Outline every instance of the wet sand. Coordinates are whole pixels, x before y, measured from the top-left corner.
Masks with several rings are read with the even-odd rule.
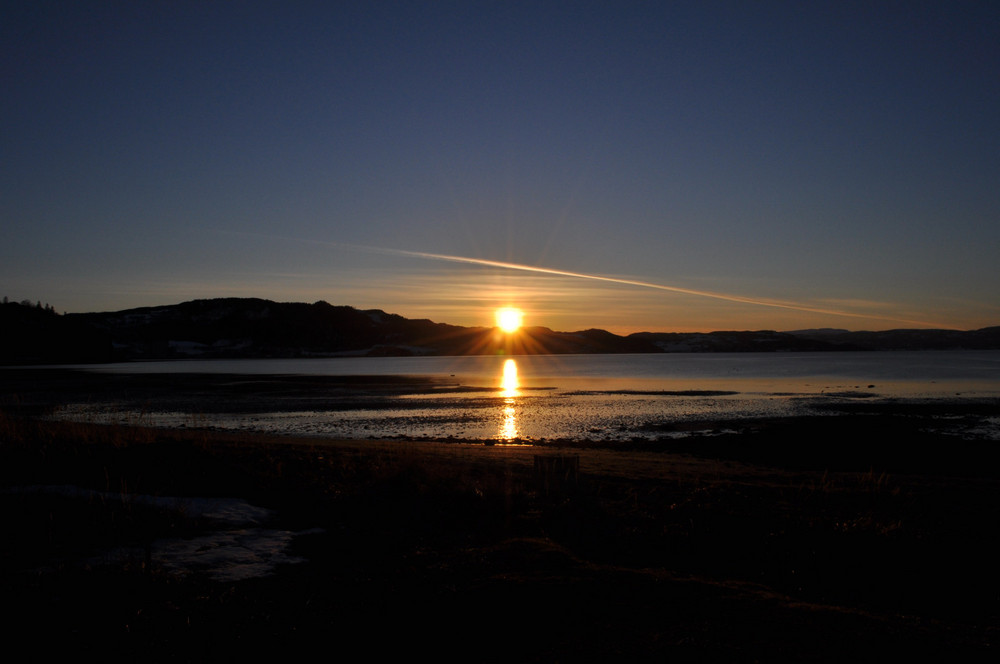
[[[386,438],[428,441],[438,440],[513,441],[555,445],[675,448],[691,435],[704,442],[705,434],[742,432],[796,419],[835,415],[838,421],[864,416],[868,426],[892,419],[891,428],[935,432],[961,438],[1000,441],[1000,400],[995,393],[975,392],[966,395],[937,392],[932,398],[879,393],[872,385],[810,393],[771,394],[688,390],[664,392],[596,391],[549,394],[547,390],[521,390],[514,399],[496,387],[459,385],[454,378],[382,375],[356,376],[156,373],[105,373],[62,369],[0,368],[0,403],[24,412],[53,413],[60,419],[109,423],[340,438]]]
[[[951,402],[928,411],[886,406],[835,417],[819,416],[744,423],[731,433],[623,448],[572,441],[524,447],[444,442],[337,440],[91,425],[38,420],[45,410],[86,385],[53,373],[47,386],[19,383],[21,397],[4,402],[2,496],[8,532],[3,551],[5,596],[18,598],[19,615],[5,624],[9,643],[30,642],[35,654],[87,652],[165,661],[304,654],[317,644],[327,656],[359,649],[370,655],[480,661],[561,661],[565,660],[834,661],[949,653],[969,660],[990,657],[1000,628],[1000,578],[990,546],[1000,522],[1000,466],[995,441],[962,439],[927,423],[952,417],[995,418],[998,404]],[[269,575],[221,582],[203,570],[180,571],[154,556],[164,541],[199,538],[225,529],[190,510],[146,506],[139,496],[236,498],[269,511],[253,526],[292,534],[286,550],[254,553],[282,560]],[[579,472],[547,477],[535,470],[535,456],[571,457]],[[149,398],[189,398],[159,384],[146,387]],[[86,498],[43,489],[54,486],[86,489]],[[717,422],[720,431],[740,423]]]

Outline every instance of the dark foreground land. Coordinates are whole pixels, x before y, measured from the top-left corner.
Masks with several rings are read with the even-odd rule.
[[[162,661],[240,660],[247,656],[319,654],[323,658],[397,657],[473,661],[827,661],[941,654],[992,661],[1000,627],[1000,577],[994,547],[1000,519],[1000,469],[995,441],[968,441],[926,429],[927,413],[896,411],[758,422],[738,433],[646,449],[600,449],[581,446],[507,447],[449,443],[315,440],[49,422],[11,405],[0,418],[0,503],[5,531],[0,546],[3,597],[14,614],[2,627],[9,652],[23,644],[40,661],[53,653]],[[233,542],[263,529],[289,534],[287,550],[254,549],[256,558],[284,561],[264,576],[226,577],[232,557],[184,570],[163,557],[164,542]],[[182,502],[148,502],[145,496],[239,498],[270,510],[250,526],[220,526]],[[579,476],[535,472],[535,455],[578,457]]]

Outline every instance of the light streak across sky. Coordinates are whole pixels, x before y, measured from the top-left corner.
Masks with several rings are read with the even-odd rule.
[[[751,297],[674,286],[642,280],[579,272],[511,262],[401,249],[325,241],[312,240],[314,242],[342,249],[444,262],[472,265],[586,280],[637,287],[756,306],[768,307],[834,316],[873,320],[879,320],[926,327],[943,328],[947,326],[925,321],[892,317],[812,306],[808,304]],[[296,238],[282,238],[292,240]]]
[[[874,319],[933,327],[940,326],[924,321],[902,319],[816,307],[803,304],[755,298],[679,287],[639,280],[570,271],[501,261],[415,251],[372,247],[356,246],[357,249],[389,254],[441,261],[476,265],[597,281],[658,290],[745,304],[786,309],[812,313],[867,319]]]

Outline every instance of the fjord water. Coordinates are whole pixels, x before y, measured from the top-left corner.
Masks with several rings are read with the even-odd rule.
[[[880,394],[907,395],[915,394],[936,395],[975,392],[990,393],[1000,389],[1000,351],[903,351],[897,352],[789,353],[704,353],[652,354],[425,357],[340,357],[336,358],[203,360],[193,359],[78,366],[89,370],[122,373],[197,373],[262,375],[371,376],[419,376],[442,379],[465,386],[486,387],[497,386],[507,359],[516,361],[521,387],[563,390],[726,390],[761,392],[775,390],[807,393],[875,383]]]
[[[255,413],[197,412],[197,425],[215,428],[354,438],[406,437],[512,441],[516,440],[589,439],[610,441],[663,436],[664,425],[682,422],[729,422],[806,413],[819,403],[931,400],[995,400],[1000,397],[1000,351],[921,351],[917,352],[751,353],[366,358],[358,357],[301,359],[185,360],[90,366],[89,370],[122,373],[160,373],[309,376],[394,376],[427,378],[426,389],[372,399],[356,398],[349,405],[331,400],[326,407],[290,408]],[[193,413],[161,412],[151,403],[140,417],[153,426],[190,426]],[[95,416],[94,404],[70,404],[64,412],[68,416]],[[133,420],[139,414],[118,411],[114,416]]]

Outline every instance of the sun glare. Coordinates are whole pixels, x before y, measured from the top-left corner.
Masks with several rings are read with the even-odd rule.
[[[504,332],[509,334],[515,332],[521,327],[523,319],[523,313],[520,309],[512,307],[505,307],[497,310],[495,314],[497,326]]]

